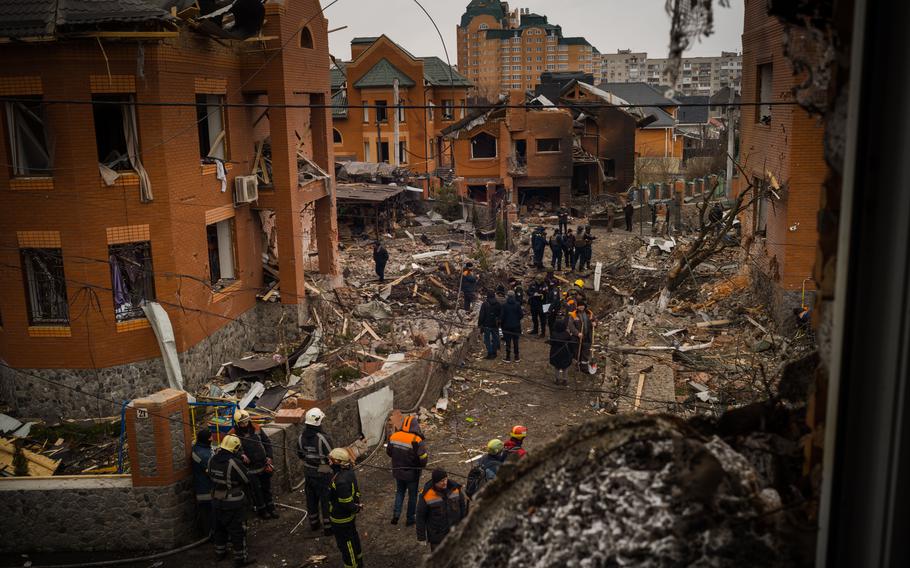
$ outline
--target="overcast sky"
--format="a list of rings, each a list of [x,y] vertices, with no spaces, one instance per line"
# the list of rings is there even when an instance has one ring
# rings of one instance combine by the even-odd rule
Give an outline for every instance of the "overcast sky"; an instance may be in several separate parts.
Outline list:
[[[650,57],[667,57],[670,22],[664,10],[665,0],[522,0],[509,3],[511,8],[525,8],[548,17],[550,23],[561,25],[565,36],[583,36],[604,54],[630,48],[634,51],[646,51]],[[431,22],[413,0],[341,0],[326,10],[330,29],[346,25],[347,29],[330,34],[330,47],[333,55],[344,60],[350,59],[350,41],[353,37],[386,35],[417,56],[437,55],[445,60],[441,43]],[[733,0],[730,8],[715,7],[715,33],[694,46],[686,55],[700,56],[719,55],[721,51],[741,51],[741,38],[743,22],[743,0]],[[440,28],[453,64],[457,64],[456,27],[470,0],[420,0]],[[331,0],[322,0],[323,7]]]

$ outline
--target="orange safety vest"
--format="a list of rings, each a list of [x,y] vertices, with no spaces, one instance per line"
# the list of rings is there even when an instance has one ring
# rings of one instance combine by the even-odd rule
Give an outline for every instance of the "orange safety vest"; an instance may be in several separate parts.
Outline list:
[[[410,450],[413,443],[422,441],[421,436],[409,431],[414,420],[413,416],[407,416],[404,421],[401,430],[396,431],[390,436],[389,441],[392,444]],[[422,458],[426,456],[418,456]]]

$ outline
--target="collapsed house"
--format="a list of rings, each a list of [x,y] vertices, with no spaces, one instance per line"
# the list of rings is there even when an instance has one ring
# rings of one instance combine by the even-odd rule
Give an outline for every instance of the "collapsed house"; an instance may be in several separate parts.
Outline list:
[[[181,1],[71,2],[44,0],[21,6],[19,2],[0,2],[0,49],[6,62],[0,74],[6,114],[0,144],[14,163],[0,173],[0,234],[4,242],[0,272],[0,354],[3,399],[21,415],[62,416],[111,416],[119,410],[111,403],[167,387],[189,389],[255,340],[273,340],[280,317],[291,332],[301,320],[297,310],[304,296],[304,265],[298,260],[314,253],[311,269],[337,275],[333,159],[329,90],[327,23],[316,0],[203,3]],[[262,256],[272,250],[282,304],[257,307],[256,296],[264,282]],[[274,224],[271,239],[264,239],[260,213]]]

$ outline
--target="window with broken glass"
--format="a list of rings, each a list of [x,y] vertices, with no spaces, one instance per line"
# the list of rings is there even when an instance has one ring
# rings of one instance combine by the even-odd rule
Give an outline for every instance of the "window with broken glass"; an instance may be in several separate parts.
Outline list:
[[[92,96],[94,125],[98,160],[101,165],[114,171],[126,171],[134,169],[130,159],[128,136],[128,130],[135,132],[136,128],[132,105],[132,95],[96,95]]]
[[[442,116],[443,120],[449,121],[454,120],[454,110],[455,104],[454,100],[448,99],[442,101]]]
[[[144,303],[155,300],[154,276],[151,252],[151,245],[149,241],[143,241],[111,245],[109,247],[109,260],[111,276],[115,315],[116,321],[121,322],[146,317],[141,307]]]
[[[388,101],[382,100],[375,101],[376,121],[380,123],[385,123],[388,121],[387,102]]]
[[[58,248],[26,248],[20,250],[27,297],[29,325],[68,325],[69,319],[66,286],[63,264],[62,250]]]
[[[214,223],[206,226],[206,230],[210,275],[210,281],[213,289],[217,290],[231,284],[236,278],[235,268],[236,262],[234,219],[233,218]]]
[[[196,115],[201,161],[210,163],[216,160],[224,161],[228,159],[226,125],[224,110],[224,95],[196,94]]]
[[[4,102],[7,128],[11,167],[13,176],[51,176],[52,159],[49,146],[45,119],[44,106],[40,97],[24,97],[14,101],[8,101]]]

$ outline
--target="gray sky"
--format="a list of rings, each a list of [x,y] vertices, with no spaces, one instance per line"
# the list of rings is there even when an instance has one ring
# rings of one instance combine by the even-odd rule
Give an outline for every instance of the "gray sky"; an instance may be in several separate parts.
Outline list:
[[[665,0],[522,0],[510,2],[510,8],[525,8],[548,17],[550,23],[561,25],[565,36],[583,36],[604,54],[630,48],[634,51],[646,51],[650,57],[666,57],[670,22],[664,10]],[[333,55],[344,60],[350,59],[350,41],[353,37],[386,35],[417,56],[436,55],[445,59],[441,43],[430,21],[413,0],[340,0],[326,11],[330,29],[346,25],[347,29],[330,34],[330,48]],[[717,55],[722,51],[741,51],[741,38],[743,22],[743,1],[733,0],[731,8],[715,7],[715,33],[694,46],[686,55],[698,56]],[[453,65],[457,63],[456,28],[469,0],[420,0],[440,28]],[[324,7],[331,0],[321,0]]]

